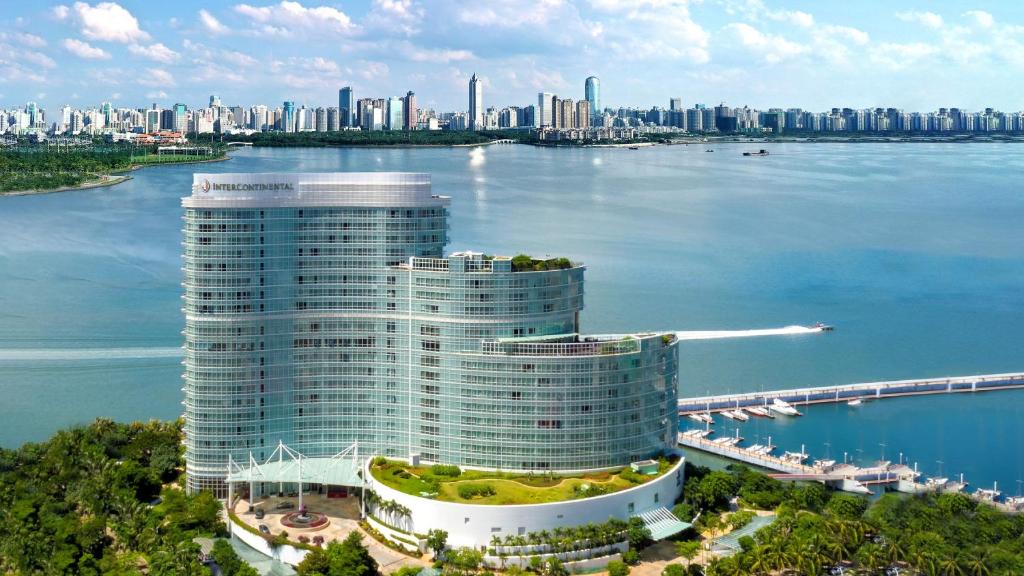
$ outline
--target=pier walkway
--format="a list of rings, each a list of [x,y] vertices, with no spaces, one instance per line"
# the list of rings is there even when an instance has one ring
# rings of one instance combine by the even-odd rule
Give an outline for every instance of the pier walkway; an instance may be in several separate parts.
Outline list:
[[[1007,373],[969,376],[864,383],[719,395],[678,399],[678,409],[680,415],[728,410],[744,407],[770,406],[776,398],[794,405],[842,402],[858,399],[866,400],[915,395],[974,392],[1024,388],[1024,373]]]

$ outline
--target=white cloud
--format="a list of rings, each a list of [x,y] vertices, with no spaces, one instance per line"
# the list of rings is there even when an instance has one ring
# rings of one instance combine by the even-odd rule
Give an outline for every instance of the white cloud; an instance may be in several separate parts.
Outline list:
[[[387,64],[380,62],[364,60],[361,60],[356,63],[356,72],[362,77],[367,80],[372,80],[387,76],[390,70]]]
[[[925,43],[894,43],[887,42],[876,45],[870,52],[870,57],[873,62],[886,66],[893,70],[901,70],[913,65],[922,59],[939,53],[940,49],[936,46]]]
[[[944,23],[943,18],[938,14],[928,11],[921,12],[919,11],[908,11],[894,14],[899,19],[908,22],[915,22],[932,29],[938,29],[943,27]]]
[[[258,64],[258,60],[244,53],[236,51],[226,51],[221,54],[221,58],[225,61],[243,67],[250,67]]]
[[[225,34],[230,31],[228,27],[224,25],[215,17],[205,9],[201,9],[199,12],[199,19],[204,28],[210,32],[216,34]]]
[[[168,94],[163,91],[152,91],[145,94],[146,98],[153,99],[163,99],[168,98]]]
[[[493,0],[488,2],[468,2],[462,6],[458,14],[459,21],[466,24],[484,27],[513,28],[524,26],[542,26],[553,20],[557,21],[563,16],[566,3],[562,0],[539,0],[535,3],[527,5],[511,0]]]
[[[33,48],[41,48],[46,46],[47,42],[41,37],[27,33],[16,32],[12,35],[15,40],[25,46]]]
[[[34,64],[40,67],[51,69],[56,67],[56,62],[50,57],[43,53],[32,51],[23,51],[21,57],[26,61]]]
[[[778,63],[790,58],[800,55],[808,51],[808,47],[786,39],[781,36],[764,33],[745,23],[733,23],[724,27],[734,34],[741,44],[755,53],[768,63]]]
[[[973,21],[977,26],[984,28],[990,28],[995,24],[994,17],[990,13],[980,10],[971,10],[963,14]]]
[[[57,20],[62,20],[66,19],[69,15],[69,8],[65,5],[60,5],[53,7],[52,14]]]
[[[836,38],[848,41],[858,45],[865,45],[869,43],[870,39],[869,34],[859,29],[853,27],[836,25],[826,25],[821,29],[824,33]]]
[[[92,46],[86,42],[75,39],[66,39],[61,43],[65,49],[78,57],[86,59],[108,59],[112,56],[107,52],[100,48]]]
[[[130,12],[115,2],[99,2],[94,7],[84,2],[76,2],[73,6],[75,14],[81,25],[81,32],[87,39],[127,43],[147,40],[150,36],[140,29],[138,21]]]
[[[175,62],[180,58],[180,54],[169,48],[161,43],[157,43],[147,46],[138,45],[134,44],[129,46],[129,50],[132,54],[158,62],[169,63]]]
[[[263,24],[262,31],[269,34],[290,35],[295,29],[315,32],[320,31],[348,34],[355,32],[356,27],[347,14],[335,8],[327,6],[307,7],[296,1],[284,0],[278,4],[260,7],[244,4],[235,5],[234,10],[254,22]]]
[[[418,62],[448,63],[458,61],[465,61],[475,59],[474,54],[468,50],[436,49],[430,49],[412,45],[411,43],[406,42],[399,45],[399,50],[407,59]]]
[[[170,72],[162,69],[152,68],[146,69],[139,79],[139,84],[152,87],[172,87],[177,84]]]

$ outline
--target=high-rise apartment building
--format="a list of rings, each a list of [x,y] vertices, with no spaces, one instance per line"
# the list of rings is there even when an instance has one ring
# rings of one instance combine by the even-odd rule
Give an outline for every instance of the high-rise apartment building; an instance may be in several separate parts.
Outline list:
[[[294,101],[283,101],[282,122],[281,130],[285,132],[295,132],[297,124],[296,119],[295,106]]]
[[[409,90],[404,98],[404,114],[403,129],[408,130],[416,130],[418,125],[419,112],[417,106],[415,93]]]
[[[310,458],[329,457],[358,441],[359,453],[508,471],[569,472],[624,466],[674,447],[677,421],[677,354],[675,334],[651,333],[610,336],[580,336],[579,314],[583,306],[583,266],[562,258],[539,261],[462,252],[446,256],[449,198],[432,193],[429,175],[380,173],[195,174],[192,195],[184,198],[185,438],[188,490],[212,488],[222,495],[229,455],[237,462],[264,461],[281,442]]]
[[[402,130],[404,126],[405,115],[404,112],[404,98],[395,96],[397,97],[392,97],[387,100],[385,126],[387,130]]]
[[[483,88],[482,82],[474,72],[469,82],[469,109],[468,116],[469,124],[468,129],[473,130],[480,130],[484,128]]]
[[[355,97],[351,87],[345,87],[339,90],[339,106],[340,124],[342,128],[350,128],[358,126],[358,120]]]

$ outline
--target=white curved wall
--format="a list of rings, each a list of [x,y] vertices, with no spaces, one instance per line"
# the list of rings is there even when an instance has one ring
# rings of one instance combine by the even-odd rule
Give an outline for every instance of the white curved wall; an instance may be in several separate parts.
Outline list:
[[[370,458],[363,476],[368,479],[367,486],[385,500],[393,500],[409,508],[413,533],[425,533],[431,529],[441,529],[447,532],[449,546],[476,546],[489,545],[492,536],[519,535],[556,528],[603,522],[612,517],[625,519],[662,506],[671,508],[683,485],[683,471],[684,459],[680,458],[679,462],[664,475],[652,481],[630,489],[597,497],[553,503],[528,505],[482,505],[445,502],[408,495],[375,480],[369,470]]]

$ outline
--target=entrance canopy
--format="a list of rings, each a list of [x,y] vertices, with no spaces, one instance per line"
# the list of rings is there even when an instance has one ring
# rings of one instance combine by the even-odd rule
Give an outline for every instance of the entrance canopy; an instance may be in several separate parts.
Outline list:
[[[226,479],[227,483],[242,483],[265,482],[319,484],[356,487],[362,487],[364,483],[360,473],[361,466],[358,454],[358,443],[353,444],[341,452],[331,457],[307,457],[280,442],[276,449],[264,463],[257,463],[250,451],[248,463],[243,466],[229,458],[228,473]]]
[[[661,507],[641,514],[639,516],[651,533],[651,538],[656,541],[669,537],[685,530],[691,527],[691,523],[683,522],[665,507]]]

